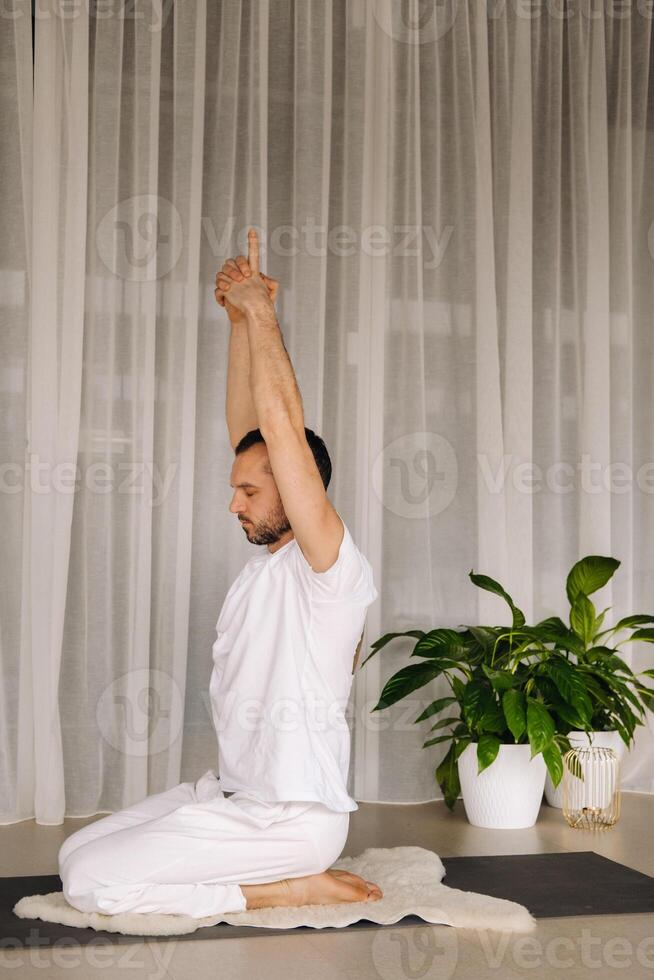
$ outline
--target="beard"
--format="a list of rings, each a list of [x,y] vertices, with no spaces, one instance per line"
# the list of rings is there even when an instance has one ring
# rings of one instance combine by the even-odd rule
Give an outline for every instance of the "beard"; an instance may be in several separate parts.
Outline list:
[[[276,543],[283,534],[292,529],[281,503],[267,515],[264,519],[248,525],[243,525],[246,534],[250,543],[258,545],[266,545]]]

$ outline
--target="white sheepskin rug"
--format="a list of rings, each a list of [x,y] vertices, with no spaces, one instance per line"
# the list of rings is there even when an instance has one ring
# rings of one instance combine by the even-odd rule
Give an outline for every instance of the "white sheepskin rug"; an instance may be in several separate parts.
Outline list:
[[[417,916],[429,923],[444,924],[455,927],[521,932],[533,931],[537,922],[524,906],[510,901],[448,887],[441,882],[445,874],[444,866],[436,853],[417,846],[400,846],[392,848],[368,848],[356,857],[341,857],[333,867],[339,870],[346,870],[379,884],[384,896],[377,901],[294,907],[273,907],[220,914],[199,918],[184,915],[153,913],[118,913],[111,915],[93,912],[81,912],[68,904],[61,892],[22,897],[12,909],[21,918],[38,919],[72,926],[140,936],[177,935],[191,933],[199,928],[224,922],[232,925],[284,929],[299,926],[322,927],[345,927],[364,918],[382,926],[392,924],[410,914]]]

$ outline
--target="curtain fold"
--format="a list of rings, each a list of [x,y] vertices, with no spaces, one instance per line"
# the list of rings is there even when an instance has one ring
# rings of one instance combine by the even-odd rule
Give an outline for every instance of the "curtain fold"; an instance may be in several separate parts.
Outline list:
[[[654,613],[654,462],[653,345],[654,187],[652,25],[644,7],[528,11],[511,4],[425,4],[415,0],[324,0],[153,4],[140,0],[108,15],[92,1],[64,17],[54,0],[40,0],[33,56],[30,10],[22,0],[11,0],[0,36],[4,239],[0,243],[0,528],[0,825],[32,818],[43,825],[120,808],[218,765],[208,690],[215,625],[226,592],[252,551],[228,509],[232,452],[224,419],[229,323],[213,297],[215,274],[227,257],[247,252],[247,227],[261,230],[263,270],[281,281],[277,314],[303,397],[306,424],[324,437],[334,466],[329,495],[373,566],[380,597],[367,613],[366,644],[388,631],[508,621],[504,603],[470,584],[470,569],[499,579],[530,619],[566,614],[565,575],[582,554],[611,554],[622,564],[596,599],[608,625],[633,612]],[[412,721],[445,688],[438,680],[386,711],[372,712],[386,678],[408,662],[409,641],[395,641],[357,673],[347,716],[354,734],[348,788],[358,801],[419,802],[441,798],[433,775],[445,748],[421,748],[431,724]],[[624,764],[624,788],[654,793],[654,729],[650,714]],[[622,652],[636,670],[652,664],[652,646],[629,643]]]

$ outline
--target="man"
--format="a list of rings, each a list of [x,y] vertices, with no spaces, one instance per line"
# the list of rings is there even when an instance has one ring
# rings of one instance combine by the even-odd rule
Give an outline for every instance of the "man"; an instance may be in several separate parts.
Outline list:
[[[332,469],[324,442],[305,426],[301,398],[273,309],[278,283],[260,273],[257,232],[249,231],[247,255],[228,260],[217,275],[215,297],[231,319],[226,407],[229,435],[235,453],[230,482],[234,492],[230,506],[251,543],[267,547],[248,561],[227,593],[216,627],[210,695],[218,742],[219,775],[211,768],[194,783],[184,783],[80,829],[64,842],[58,856],[66,901],[82,911],[178,913],[198,917],[253,908],[377,900],[383,895],[377,884],[331,867],[346,841],[350,812],[358,806],[345,790],[351,745],[344,712],[352,681],[352,654],[362,632],[366,609],[377,596],[370,567],[325,493]]]
[[[363,626],[366,608],[377,596],[369,564],[356,548],[349,531],[325,494],[332,467],[323,441],[304,425],[302,400],[272,305],[279,284],[260,273],[258,235],[250,229],[248,255],[226,261],[216,278],[216,300],[226,308],[232,324],[227,389],[227,425],[236,456],[230,480],[235,492],[230,505],[251,543],[268,545],[268,556],[251,559],[230,591],[217,626],[211,693],[219,747],[220,778],[223,789],[255,790],[267,800],[317,800],[338,814],[358,808],[345,789],[349,756],[349,732],[341,709],[339,725],[309,724],[303,711],[303,693],[321,701],[324,716],[334,715],[335,697],[344,709],[351,685],[351,658]],[[227,700],[245,699],[248,695],[263,708],[280,704],[285,696],[295,710],[295,723],[285,727],[268,716],[253,734],[238,727],[220,729]],[[333,875],[316,876],[315,888],[333,896]],[[253,642],[254,635],[271,639],[267,648]],[[275,888],[263,885],[257,893],[263,898]],[[366,892],[376,899],[382,894],[377,887]],[[342,901],[354,894],[341,887]]]

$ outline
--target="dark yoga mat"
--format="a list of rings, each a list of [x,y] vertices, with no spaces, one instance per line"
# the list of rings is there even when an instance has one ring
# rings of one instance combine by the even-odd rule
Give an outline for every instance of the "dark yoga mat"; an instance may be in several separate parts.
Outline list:
[[[446,873],[443,883],[451,887],[469,891],[477,891],[495,897],[509,899],[527,907],[535,918],[654,912],[654,878],[591,851],[516,855],[470,856],[442,858]]]
[[[442,858],[446,873],[443,883],[451,887],[508,899],[526,906],[536,918],[654,912],[654,879],[590,851],[539,854],[448,857]],[[0,950],[33,946],[44,948],[54,945],[84,945],[91,941],[119,944],[146,941],[148,937],[131,936],[85,928],[70,927],[35,919],[22,919],[13,913],[13,907],[22,896],[62,890],[61,878],[56,875],[0,878]],[[234,926],[223,923],[179,936],[150,937],[155,941],[237,938],[267,935],[291,934],[303,931],[318,931],[309,926],[281,929]],[[419,916],[410,915],[393,925],[412,927],[426,924]],[[364,919],[345,928],[384,928],[378,924]],[[326,927],[319,932],[340,931],[334,927]]]

